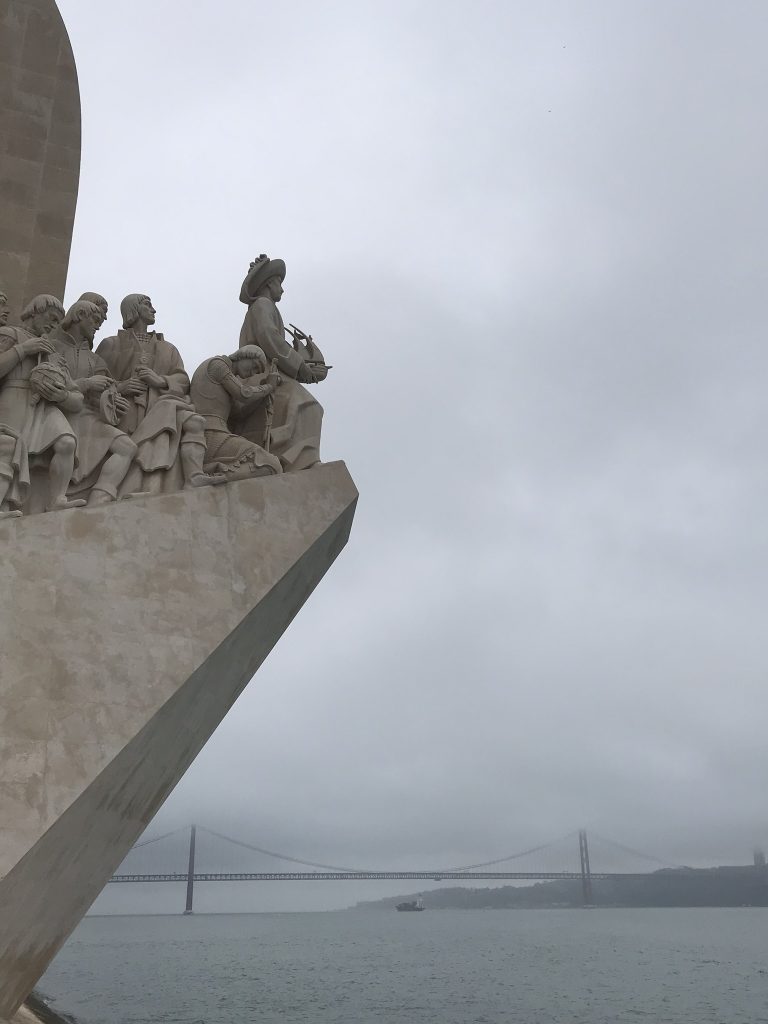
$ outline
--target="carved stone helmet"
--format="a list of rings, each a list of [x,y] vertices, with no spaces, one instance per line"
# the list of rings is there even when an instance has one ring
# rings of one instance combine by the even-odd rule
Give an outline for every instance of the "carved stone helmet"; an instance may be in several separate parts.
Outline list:
[[[280,259],[271,259],[265,254],[261,254],[251,265],[241,288],[240,301],[247,305],[251,305],[255,300],[260,287],[273,277],[278,277],[283,281],[286,275],[286,263]]]

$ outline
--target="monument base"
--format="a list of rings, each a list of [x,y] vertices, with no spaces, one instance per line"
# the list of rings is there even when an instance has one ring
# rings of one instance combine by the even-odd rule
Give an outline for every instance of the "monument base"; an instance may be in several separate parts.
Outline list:
[[[0,962],[0,1019],[13,1015],[347,542],[358,496],[344,463],[332,463],[294,474],[253,480],[0,523],[6,593],[0,608],[0,740],[4,769],[0,785]]]

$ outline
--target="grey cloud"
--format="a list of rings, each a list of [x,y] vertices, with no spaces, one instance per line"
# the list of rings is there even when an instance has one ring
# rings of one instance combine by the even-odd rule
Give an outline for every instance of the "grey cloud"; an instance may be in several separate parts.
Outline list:
[[[762,781],[766,771],[763,616],[766,598],[765,345],[766,222],[765,7],[757,3],[481,3],[245,4],[176,4],[61,1],[80,65],[85,119],[83,187],[70,280],[71,297],[93,287],[110,296],[112,329],[121,295],[137,289],[151,293],[163,328],[192,366],[208,353],[235,349],[242,315],[236,293],[248,261],[262,249],[288,259],[285,314],[313,333],[336,368],[325,386],[325,458],[345,458],[361,489],[361,502],[351,545],[152,827],[157,831],[192,820],[310,859],[371,864],[466,863],[525,847],[582,825],[676,861],[746,860],[753,842],[767,842]],[[213,906],[328,906],[379,893],[361,888],[206,895]],[[99,906],[126,906],[130,895],[109,892]]]

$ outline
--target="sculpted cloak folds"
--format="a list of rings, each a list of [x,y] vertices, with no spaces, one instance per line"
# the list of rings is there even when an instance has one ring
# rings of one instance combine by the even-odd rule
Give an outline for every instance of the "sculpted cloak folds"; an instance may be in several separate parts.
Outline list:
[[[65,415],[57,405],[33,397],[29,377],[38,364],[39,356],[21,356],[18,363],[0,382],[0,431],[17,439],[10,466],[0,466],[0,471],[7,477],[13,477],[13,483],[7,499],[12,506],[20,508],[28,497],[30,485],[30,465],[47,460],[56,441],[65,436],[75,438],[76,434]],[[24,328],[6,327],[0,330],[0,352],[5,353],[32,336]]]
[[[184,423],[195,415],[189,396],[190,382],[178,350],[159,333],[142,334],[130,329],[123,329],[115,336],[103,340],[97,350],[116,382],[131,380],[139,366],[146,366],[165,378],[168,386],[164,391],[149,387],[136,396],[126,396],[132,406],[121,421],[121,425],[138,447],[138,454],[120,490],[121,495],[135,492],[168,493],[180,490],[184,483],[179,451]]]
[[[278,457],[286,472],[309,468],[320,461],[320,441],[323,413],[322,406],[299,381],[306,373],[306,363],[302,353],[294,349],[286,340],[283,320],[275,302],[263,295],[250,303],[240,335],[240,347],[257,344],[264,352],[268,361],[275,360],[283,380],[275,395],[271,450]],[[233,422],[233,430],[258,444],[265,435],[265,412],[260,408],[242,420]]]
[[[59,326],[50,334],[49,339],[66,366],[76,385],[86,397],[83,409],[75,414],[68,414],[69,421],[76,434],[78,463],[72,478],[71,494],[91,489],[96,480],[113,443],[118,437],[125,436],[125,430],[108,423],[101,417],[99,395],[95,398],[87,391],[87,378],[97,375],[112,376],[104,360],[97,354],[91,351],[87,344],[78,345],[72,337]]]

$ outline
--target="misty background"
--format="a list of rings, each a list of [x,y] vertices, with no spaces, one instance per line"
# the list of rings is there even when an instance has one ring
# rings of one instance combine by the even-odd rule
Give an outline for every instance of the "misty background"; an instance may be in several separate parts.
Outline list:
[[[765,608],[768,591],[766,432],[768,230],[765,37],[768,11],[762,2],[494,2],[247,0],[59,0],[78,62],[83,104],[83,169],[67,300],[96,289],[112,303],[101,338],[119,328],[119,302],[127,292],[148,292],[158,309],[158,327],[181,350],[190,373],[204,357],[235,351],[245,310],[237,296],[250,261],[262,251],[288,261],[282,315],[313,335],[334,368],[316,393],[326,409],[322,458],[345,460],[362,494],[350,544],[145,835],[160,834],[193,822],[295,857],[357,867],[403,869],[472,864],[544,842],[582,826],[679,864],[745,863],[768,837]],[[415,883],[264,883],[198,887],[198,910],[323,909],[411,890]],[[181,909],[182,887],[110,886],[95,906],[99,913]],[[290,865],[264,860],[254,870],[288,870]]]

